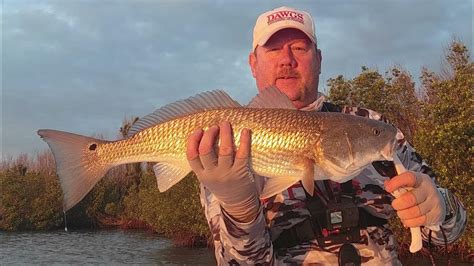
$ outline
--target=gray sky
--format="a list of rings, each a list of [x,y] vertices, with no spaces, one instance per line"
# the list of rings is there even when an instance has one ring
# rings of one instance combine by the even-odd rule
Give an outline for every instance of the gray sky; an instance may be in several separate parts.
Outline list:
[[[251,48],[252,31],[255,20],[260,13],[289,3],[295,7],[310,12],[315,20],[317,37],[323,56],[320,90],[325,91],[327,79],[341,74],[350,79],[359,73],[362,65],[376,68],[382,73],[395,64],[403,66],[417,79],[423,66],[438,71],[443,55],[443,51],[454,37],[460,38],[472,51],[473,37],[473,0],[439,1],[428,0],[354,1],[209,1],[199,0],[133,1],[118,0],[84,1],[80,0],[36,1],[3,0],[2,15],[2,69],[1,148],[3,158],[24,153],[34,154],[48,147],[36,134],[38,128],[52,128],[87,135],[100,134],[109,139],[116,139],[118,130],[124,117],[142,116],[165,104],[208,90],[223,89],[241,103],[246,103],[257,91],[247,63],[248,54]]]

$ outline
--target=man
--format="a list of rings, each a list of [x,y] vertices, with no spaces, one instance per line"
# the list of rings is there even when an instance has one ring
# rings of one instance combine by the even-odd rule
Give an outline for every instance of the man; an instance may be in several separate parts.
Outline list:
[[[234,152],[231,125],[225,121],[205,131],[198,130],[189,136],[187,147],[187,157],[201,184],[202,200],[206,216],[214,238],[216,258],[219,264],[294,264],[315,263],[328,264],[347,263],[375,265],[399,264],[395,239],[385,220],[392,215],[394,209],[405,226],[412,227],[442,223],[449,243],[460,237],[466,222],[465,211],[460,202],[445,189],[437,188],[433,181],[432,171],[421,161],[411,146],[400,137],[398,154],[409,171],[389,179],[381,175],[374,167],[370,167],[352,180],[342,185],[327,181],[316,181],[314,191],[305,191],[300,182],[269,199],[259,200],[258,178],[253,176],[249,169],[248,158],[250,152],[251,132],[245,128],[241,133],[240,146]],[[336,111],[364,115],[372,119],[381,119],[380,115],[370,110],[351,108],[342,109],[318,99],[318,86],[322,57],[317,45],[313,18],[306,12],[287,7],[281,7],[259,15],[254,29],[252,50],[249,56],[249,64],[260,92],[274,86],[290,98],[296,108],[307,111]],[[350,210],[356,202],[358,211],[357,220],[346,228],[332,228],[332,219],[345,213],[331,212],[331,206]],[[389,203],[392,198],[385,190],[391,192],[400,187],[410,187],[414,189]],[[432,237],[435,244],[442,244],[442,233],[433,231]],[[218,155],[214,150],[215,141],[219,141]],[[351,200],[341,199],[341,195]]]

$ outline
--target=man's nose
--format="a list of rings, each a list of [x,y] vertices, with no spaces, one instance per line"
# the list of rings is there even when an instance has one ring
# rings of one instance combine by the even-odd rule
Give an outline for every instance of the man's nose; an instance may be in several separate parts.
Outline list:
[[[296,61],[293,53],[290,47],[288,46],[281,48],[280,57],[280,66],[287,66],[296,67]]]

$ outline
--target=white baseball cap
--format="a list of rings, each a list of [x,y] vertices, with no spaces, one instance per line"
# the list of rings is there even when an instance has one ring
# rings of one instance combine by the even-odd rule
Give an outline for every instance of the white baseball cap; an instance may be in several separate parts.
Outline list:
[[[302,11],[289,7],[283,6],[264,13],[257,18],[253,33],[253,39],[252,50],[253,52],[258,45],[264,45],[273,34],[282,29],[289,28],[294,28],[300,30],[308,36],[312,42],[317,43],[316,40],[314,22],[310,14],[304,11]]]

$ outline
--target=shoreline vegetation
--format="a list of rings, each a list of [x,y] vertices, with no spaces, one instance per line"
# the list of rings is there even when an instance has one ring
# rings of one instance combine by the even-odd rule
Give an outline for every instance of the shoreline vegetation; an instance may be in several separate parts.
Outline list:
[[[445,52],[445,61],[439,74],[423,68],[418,88],[409,73],[400,66],[395,66],[383,75],[376,70],[363,67],[360,74],[351,80],[340,75],[327,81],[329,94],[327,98],[335,104],[366,107],[386,114],[388,119],[403,131],[406,137],[434,170],[440,185],[448,188],[462,201],[468,212],[468,224],[463,236],[446,250],[442,247],[431,248],[432,254],[449,255],[457,260],[474,262],[473,248],[474,244],[472,217],[473,213],[474,187],[472,160],[474,133],[473,109],[474,65],[464,44],[454,39]],[[70,229],[93,228],[118,228],[126,230],[147,230],[171,239],[178,246],[197,247],[212,246],[213,242],[202,209],[199,197],[199,183],[192,173],[164,194],[158,191],[151,164],[124,164],[111,170],[80,203],[67,212],[67,225]],[[0,231],[41,230],[52,230],[64,228],[64,218],[62,210],[62,194],[55,171],[54,159],[49,150],[39,153],[33,157],[23,154],[15,158],[4,158],[0,167]],[[391,224],[399,243],[401,257],[415,256],[409,253],[409,230],[405,230],[397,219],[391,219]],[[120,132],[120,136],[126,136],[129,128],[138,118],[124,120]],[[422,255],[428,256],[425,248]]]

